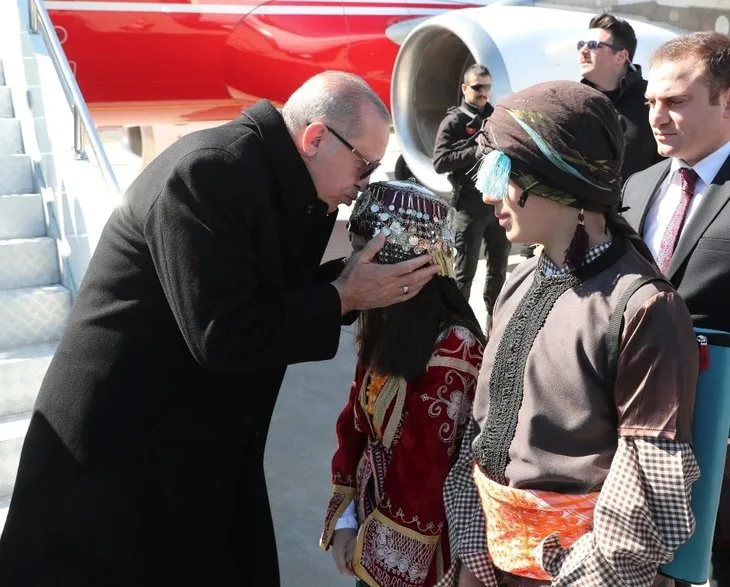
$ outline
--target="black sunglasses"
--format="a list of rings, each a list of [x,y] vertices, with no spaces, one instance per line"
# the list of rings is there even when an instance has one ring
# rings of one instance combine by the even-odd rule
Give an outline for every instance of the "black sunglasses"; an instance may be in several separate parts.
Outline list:
[[[603,46],[607,47],[617,52],[624,48],[610,43],[592,40],[586,41],[581,40],[577,42],[577,50],[580,51],[585,47],[590,51],[595,51],[599,48]]]
[[[492,86],[491,84],[476,84],[468,86],[474,91],[479,92],[484,91],[482,90],[490,91]]]
[[[381,161],[370,161],[366,158],[354,147],[345,139],[328,125],[324,126],[346,147],[357,157],[360,159],[365,166],[359,177],[360,180],[368,178],[380,165]]]

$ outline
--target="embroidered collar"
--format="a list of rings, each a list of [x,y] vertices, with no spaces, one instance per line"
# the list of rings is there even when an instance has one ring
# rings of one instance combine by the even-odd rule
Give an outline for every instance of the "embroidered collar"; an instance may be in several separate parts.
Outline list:
[[[540,258],[538,264],[538,271],[544,276],[548,277],[567,274],[571,269],[568,265],[559,268],[543,253]],[[586,253],[583,265],[584,266],[590,263],[602,255],[611,245],[611,241],[592,246]]]

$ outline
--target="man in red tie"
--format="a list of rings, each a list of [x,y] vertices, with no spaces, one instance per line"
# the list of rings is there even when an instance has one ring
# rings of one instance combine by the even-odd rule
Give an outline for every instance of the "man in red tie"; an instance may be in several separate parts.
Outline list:
[[[650,108],[649,119],[660,154],[668,159],[630,177],[624,187],[623,205],[630,208],[623,215],[642,236],[654,255],[659,267],[684,298],[696,327],[730,331],[730,312],[727,305],[730,289],[730,36],[718,33],[698,32],[675,38],[656,49],[651,59],[646,96]],[[725,482],[718,518],[713,556],[714,577],[719,587],[730,586],[730,469],[726,463]]]

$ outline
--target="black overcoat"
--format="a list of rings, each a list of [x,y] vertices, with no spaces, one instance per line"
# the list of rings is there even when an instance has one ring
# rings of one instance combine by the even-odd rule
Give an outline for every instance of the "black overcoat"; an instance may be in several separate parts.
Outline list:
[[[339,296],[330,282],[333,266],[319,266],[336,218],[317,197],[311,178],[277,110],[266,101],[256,104],[231,123],[185,136],[161,154],[140,174],[106,224],[78,294],[69,323],[44,380],[24,445],[14,494],[0,546],[0,584],[4,587],[65,587],[209,585],[278,585],[275,547],[263,470],[264,445],[272,413],[287,364],[333,358],[338,345],[341,321]]]

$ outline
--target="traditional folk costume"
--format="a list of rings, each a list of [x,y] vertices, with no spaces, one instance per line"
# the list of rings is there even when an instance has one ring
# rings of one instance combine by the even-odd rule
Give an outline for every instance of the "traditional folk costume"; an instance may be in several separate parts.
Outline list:
[[[530,197],[546,197],[580,209],[606,212],[612,240],[589,249],[581,225],[567,254],[571,261],[560,270],[545,255],[524,262],[514,271],[498,299],[475,398],[474,415],[457,462],[446,481],[445,497],[454,563],[438,587],[455,586],[463,563],[487,586],[612,586],[647,587],[662,583],[656,572],[692,534],[695,522],[690,507],[690,488],[699,473],[691,448],[690,428],[698,369],[698,351],[687,308],[671,286],[662,280],[648,283],[631,295],[624,313],[616,370],[612,370],[608,356],[609,321],[626,289],[640,277],[661,277],[634,234],[615,217],[623,145],[616,115],[605,96],[573,82],[551,82],[520,91],[501,103],[485,126],[481,140],[487,154],[477,180],[485,194],[506,189],[506,174],[524,190],[520,206]]]
[[[378,587],[434,586],[451,563],[443,500],[443,483],[459,451],[465,427],[469,419],[484,347],[468,327],[445,324],[422,376],[408,381],[403,377],[379,373],[366,364],[358,363],[348,401],[337,422],[338,447],[332,461],[333,496],[330,501],[320,542],[324,549],[329,548],[335,530],[344,527],[360,528],[352,566],[361,584]],[[452,239],[449,208],[424,189],[408,182],[373,184],[358,200],[351,216],[351,231],[370,237],[382,230],[388,237],[379,254],[379,262],[395,262],[428,252],[442,268],[441,275],[453,278],[451,255]],[[454,282],[454,296],[459,295]]]

